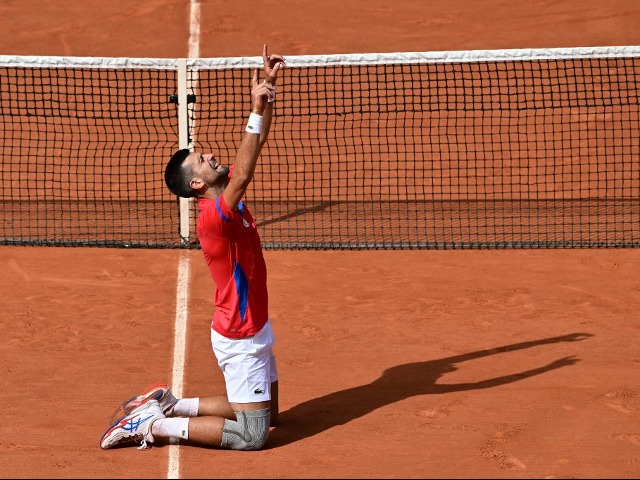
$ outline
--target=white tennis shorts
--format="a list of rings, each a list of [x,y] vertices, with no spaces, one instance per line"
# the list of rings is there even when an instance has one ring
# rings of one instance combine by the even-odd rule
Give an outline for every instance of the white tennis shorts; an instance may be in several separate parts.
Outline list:
[[[211,328],[211,341],[213,350],[225,379],[228,400],[233,403],[251,403],[271,400],[271,383],[278,379],[276,363],[272,348],[275,342],[274,336],[270,320],[264,326],[255,336],[238,339],[232,339],[222,336]]]

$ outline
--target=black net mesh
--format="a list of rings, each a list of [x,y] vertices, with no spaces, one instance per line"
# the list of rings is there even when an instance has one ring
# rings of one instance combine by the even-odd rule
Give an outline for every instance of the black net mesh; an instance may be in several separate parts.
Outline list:
[[[257,221],[265,249],[539,248],[604,247],[636,247],[640,245],[640,112],[638,97],[640,58],[593,58],[289,67],[280,76],[272,132],[245,200]],[[187,243],[180,238],[178,200],[167,191],[163,179],[164,164],[179,144],[175,70],[2,67],[0,79],[0,124],[3,134],[0,192],[3,214],[0,244],[77,245],[196,248],[194,203],[190,213],[192,232]],[[221,162],[232,164],[249,113],[251,68],[200,68],[189,71],[189,129],[195,150],[214,152]]]
[[[638,103],[639,58],[595,59],[318,67],[288,69],[279,83],[276,116],[269,141],[261,157],[247,200],[259,223],[265,245],[269,248],[300,249],[427,248],[510,248],[639,246],[640,242],[640,107]],[[231,163],[247,117],[249,71],[215,70],[198,72],[195,148],[214,152],[224,161]]]
[[[2,155],[0,197],[3,219],[0,244],[124,246],[158,247],[179,246],[177,201],[165,188],[163,178],[164,163],[178,144],[176,116],[178,108],[168,100],[175,91],[175,71],[159,70],[72,68],[16,68],[1,68],[0,83],[0,128],[2,132]]]

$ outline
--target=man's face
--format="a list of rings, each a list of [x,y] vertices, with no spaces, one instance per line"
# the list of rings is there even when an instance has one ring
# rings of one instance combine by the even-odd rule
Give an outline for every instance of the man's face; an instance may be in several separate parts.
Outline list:
[[[229,171],[229,167],[218,164],[213,154],[202,154],[198,152],[194,152],[189,155],[185,161],[184,166],[191,169],[195,177],[199,178],[201,180],[207,185],[211,187],[222,182],[226,182]]]

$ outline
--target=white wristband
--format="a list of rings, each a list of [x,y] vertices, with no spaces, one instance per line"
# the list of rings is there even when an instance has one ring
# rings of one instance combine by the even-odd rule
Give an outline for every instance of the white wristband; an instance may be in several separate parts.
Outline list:
[[[261,134],[262,130],[263,118],[262,116],[252,112],[249,117],[245,130],[247,133]]]

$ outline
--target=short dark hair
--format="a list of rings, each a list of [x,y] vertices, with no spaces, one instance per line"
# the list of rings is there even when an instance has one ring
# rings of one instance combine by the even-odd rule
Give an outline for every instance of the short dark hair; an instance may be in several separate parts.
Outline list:
[[[170,191],[176,195],[184,198],[188,198],[196,196],[196,191],[190,187],[191,175],[191,171],[183,165],[185,160],[191,153],[189,149],[181,149],[173,154],[166,166],[164,175],[165,183]]]

